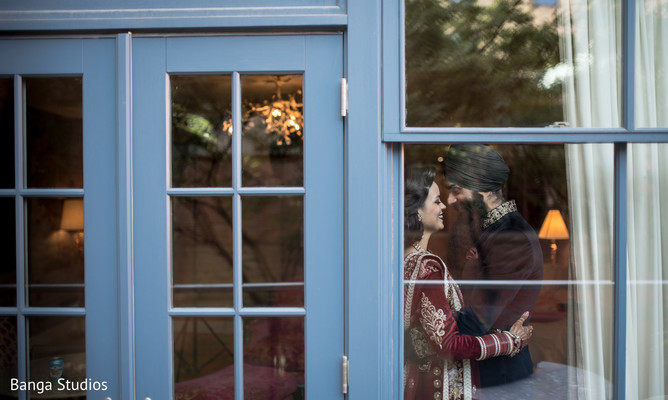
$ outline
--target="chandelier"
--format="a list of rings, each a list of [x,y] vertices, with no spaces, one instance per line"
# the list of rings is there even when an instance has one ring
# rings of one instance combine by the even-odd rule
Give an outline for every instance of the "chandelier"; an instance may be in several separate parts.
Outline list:
[[[301,90],[287,95],[285,100],[282,94],[282,87],[290,78],[283,79],[278,75],[273,83],[276,85],[276,93],[272,95],[271,100],[266,100],[259,102],[245,101],[243,107],[242,120],[245,128],[250,129],[263,129],[266,135],[276,134],[276,144],[280,146],[292,144],[293,139],[298,139],[303,140],[303,102],[297,100],[297,96],[301,95]],[[223,122],[222,130],[231,135],[233,131],[232,122],[231,118]]]

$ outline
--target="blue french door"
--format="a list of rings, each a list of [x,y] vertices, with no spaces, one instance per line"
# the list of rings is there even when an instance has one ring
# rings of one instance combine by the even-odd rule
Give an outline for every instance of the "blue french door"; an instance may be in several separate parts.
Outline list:
[[[117,307],[118,301],[118,259],[116,152],[116,42],[113,37],[90,39],[10,39],[0,40],[0,196],[0,235],[3,259],[0,263],[0,340],[2,347],[0,366],[0,398],[80,398],[88,393],[103,398],[121,398]]]
[[[341,398],[341,358],[344,352],[343,294],[343,120],[341,116],[342,37],[339,33],[318,35],[138,37],[132,38],[132,137],[133,199],[135,383],[137,399],[206,398],[328,399]]]

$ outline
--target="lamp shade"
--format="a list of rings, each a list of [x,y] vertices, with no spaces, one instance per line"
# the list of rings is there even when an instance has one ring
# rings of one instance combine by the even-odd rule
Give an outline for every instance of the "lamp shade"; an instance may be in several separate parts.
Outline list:
[[[539,238],[544,239],[558,240],[565,239],[569,239],[569,234],[567,228],[559,210],[554,209],[549,211],[545,219],[539,232]]]
[[[60,228],[69,231],[83,231],[84,227],[84,218],[83,199],[79,198],[69,199],[64,200]]]

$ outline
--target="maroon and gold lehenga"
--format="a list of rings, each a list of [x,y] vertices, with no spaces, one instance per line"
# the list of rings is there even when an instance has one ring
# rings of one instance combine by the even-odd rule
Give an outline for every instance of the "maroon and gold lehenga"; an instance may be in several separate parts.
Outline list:
[[[474,399],[478,380],[476,360],[481,360],[500,355],[515,355],[524,345],[517,336],[506,331],[479,336],[460,335],[454,314],[462,308],[463,302],[461,291],[448,272],[444,262],[437,256],[429,252],[422,250],[408,254],[404,260],[404,302],[404,332],[405,352],[404,375],[404,400],[443,399]]]

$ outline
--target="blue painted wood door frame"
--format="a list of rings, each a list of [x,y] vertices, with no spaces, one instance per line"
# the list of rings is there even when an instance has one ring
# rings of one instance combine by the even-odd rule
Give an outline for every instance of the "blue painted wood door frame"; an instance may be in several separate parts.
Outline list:
[[[31,316],[67,317],[85,316],[86,376],[94,381],[105,382],[107,389],[97,395],[103,397],[120,398],[120,366],[117,310],[118,304],[118,239],[116,227],[117,218],[116,139],[116,46],[113,37],[89,39],[0,39],[0,77],[14,79],[15,127],[14,131],[16,183],[13,189],[0,189],[0,196],[16,198],[17,307],[0,308],[0,314],[17,317],[18,380],[26,382],[28,363],[26,351],[29,347],[26,320]],[[23,94],[22,85],[24,77],[57,77],[62,76],[83,76],[83,153],[84,187],[73,189],[34,189],[25,187],[24,160]],[[30,307],[26,302],[24,289],[27,281],[26,264],[25,200],[35,197],[84,196],[85,266],[85,307]],[[18,399],[28,398],[26,392],[18,392]],[[29,377],[35,381],[41,377]]]
[[[241,333],[240,317],[256,315],[254,310],[240,308],[237,300],[233,309],[175,309],[170,305],[170,248],[168,159],[169,136],[166,111],[169,74],[250,72],[265,73],[304,73],[304,105],[306,133],[304,141],[304,214],[305,306],[303,310],[286,309],[276,315],[305,315],[306,379],[306,396],[312,399],[341,399],[341,357],[344,351],[343,162],[343,120],[340,114],[340,81],[343,75],[343,38],[341,34],[316,35],[143,37],[132,39],[133,142],[134,256],[135,353],[136,398],[172,399],[172,370],[171,318],[175,316],[202,316],[221,315],[235,317],[236,335]],[[236,388],[242,387],[240,363],[236,369]],[[235,343],[235,354],[242,355],[241,340]]]

